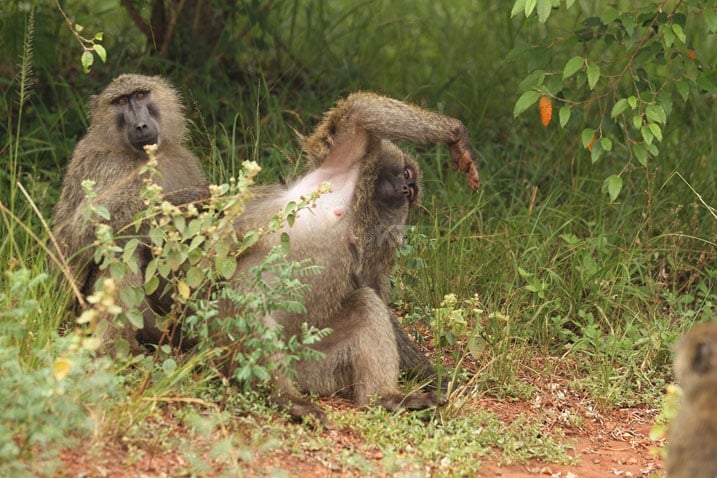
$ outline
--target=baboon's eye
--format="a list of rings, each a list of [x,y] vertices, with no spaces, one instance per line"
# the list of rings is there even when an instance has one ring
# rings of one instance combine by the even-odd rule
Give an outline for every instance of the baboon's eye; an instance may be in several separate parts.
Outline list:
[[[414,173],[412,169],[408,167],[404,168],[404,178],[409,180],[414,178],[413,177]]]
[[[141,100],[145,98],[145,92],[137,92],[136,94],[135,92],[135,97],[137,100]]]
[[[123,96],[124,97],[121,97],[116,100],[116,104],[123,106],[127,104],[127,98]]]

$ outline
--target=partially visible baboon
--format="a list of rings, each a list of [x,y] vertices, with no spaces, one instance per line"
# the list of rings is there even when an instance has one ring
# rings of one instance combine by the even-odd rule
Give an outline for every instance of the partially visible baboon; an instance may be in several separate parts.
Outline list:
[[[678,412],[671,425],[668,440],[668,453],[666,461],[667,478],[708,478],[717,477],[717,322],[698,325],[681,338],[676,347],[676,356],[674,364],[674,375],[683,392]]]
[[[303,321],[319,328],[329,327],[334,331],[314,347],[326,355],[323,360],[298,362],[295,381],[279,374],[275,379],[275,400],[298,419],[310,415],[323,419],[322,411],[303,398],[301,391],[327,395],[342,392],[350,396],[358,406],[366,405],[372,395],[387,409],[428,407],[437,403],[435,393],[403,394],[398,388],[399,368],[415,368],[427,373],[432,371],[427,359],[414,347],[388,308],[389,278],[397,248],[402,242],[408,211],[418,197],[419,168],[414,159],[396,146],[392,141],[448,143],[454,164],[465,172],[471,188],[478,188],[478,176],[466,128],[460,121],[395,100],[368,93],[355,93],[326,114],[314,133],[303,142],[312,170],[287,186],[275,185],[257,187],[243,214],[235,220],[239,231],[261,226],[289,201],[296,201],[327,181],[332,184],[332,192],[321,196],[314,208],[301,214],[292,227],[283,229],[291,238],[289,260],[309,259],[323,267],[321,273],[305,278],[311,288],[305,298],[306,314],[278,311],[265,318],[266,325],[281,325],[287,336],[299,335]],[[239,272],[245,271],[259,262],[266,250],[279,242],[279,233],[264,238],[247,254],[239,259]],[[223,302],[221,314],[233,314],[231,305]]]
[[[108,222],[117,233],[133,222],[137,213],[146,208],[140,194],[144,178],[139,173],[149,160],[144,145],[158,144],[156,155],[158,175],[153,181],[162,187],[166,199],[176,205],[187,203],[208,196],[208,185],[197,158],[181,144],[184,136],[185,124],[179,93],[163,78],[131,74],[117,76],[99,95],[90,98],[91,123],[86,135],[78,142],[64,176],[61,197],[54,209],[53,232],[64,254],[68,259],[76,282],[82,294],[90,294],[101,273],[93,260],[92,244],[95,238],[93,225],[83,221],[83,212],[88,205],[81,185],[84,180],[94,180],[95,204],[106,208],[111,216]],[[138,332],[136,339],[140,342],[156,342],[161,335],[154,325],[155,315],[150,305],[161,309],[164,299],[155,296],[144,305],[145,328]],[[142,269],[136,274],[128,278],[126,285],[143,285]],[[140,264],[146,265],[146,250],[139,250]],[[134,343],[134,331],[122,332]],[[135,233],[132,228],[124,234]],[[113,340],[111,336],[106,336],[107,342]]]

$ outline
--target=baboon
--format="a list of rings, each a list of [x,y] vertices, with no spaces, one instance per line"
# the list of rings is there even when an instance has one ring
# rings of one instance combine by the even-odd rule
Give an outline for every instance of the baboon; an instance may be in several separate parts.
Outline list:
[[[699,324],[678,341],[676,348],[676,357],[674,363],[674,375],[683,392],[678,412],[671,425],[668,440],[668,452],[666,462],[667,478],[711,478],[717,476],[717,390],[717,322]]]
[[[322,360],[298,362],[295,381],[278,374],[274,382],[274,400],[298,420],[309,415],[325,420],[322,410],[303,398],[301,392],[328,395],[343,391],[359,406],[367,405],[371,396],[391,411],[400,408],[415,409],[429,407],[438,403],[434,392],[405,394],[398,389],[399,367],[422,369],[425,374],[432,371],[427,360],[408,339],[388,307],[389,277],[397,248],[402,242],[408,212],[418,199],[420,170],[415,160],[396,146],[393,141],[448,143],[454,165],[463,170],[473,190],[478,187],[478,175],[466,128],[460,121],[395,100],[369,93],[354,93],[327,113],[312,135],[305,139],[303,146],[311,166],[310,171],[287,186],[275,185],[255,187],[252,199],[234,223],[239,232],[262,225],[289,201],[296,200],[316,189],[320,183],[329,181],[333,191],[319,197],[315,206],[282,231],[290,236],[289,260],[309,259],[324,269],[318,274],[305,279],[311,287],[305,298],[306,314],[278,311],[264,318],[268,326],[281,325],[286,336],[299,335],[302,323],[334,330],[314,347],[326,355]],[[264,253],[279,241],[279,233],[261,239],[253,251],[239,258],[238,271],[245,271],[259,262]],[[222,303],[219,314],[232,314],[231,304]]]
[[[155,144],[158,174],[153,181],[162,187],[165,199],[177,206],[209,196],[208,185],[197,158],[181,144],[184,136],[185,124],[179,93],[162,77],[124,74],[117,77],[99,94],[90,98],[90,111],[91,123],[86,135],[76,145],[64,176],[60,198],[54,209],[53,232],[63,253],[68,259],[75,280],[82,294],[88,295],[93,292],[94,283],[102,274],[93,260],[94,227],[83,221],[83,212],[88,205],[81,185],[84,180],[94,180],[95,203],[106,208],[111,216],[108,223],[117,233],[133,222],[137,213],[146,208],[139,194],[145,180],[139,173],[149,160],[143,146]],[[161,297],[157,294],[147,300],[143,308],[145,327],[135,334],[131,329],[122,332],[134,348],[140,343],[158,341],[162,333],[155,327],[155,310],[166,308],[168,297]],[[143,285],[142,270],[126,279],[129,285]],[[146,265],[148,251],[140,249],[138,258],[141,265]],[[111,347],[112,336],[104,337]],[[124,233],[135,233],[133,229]]]

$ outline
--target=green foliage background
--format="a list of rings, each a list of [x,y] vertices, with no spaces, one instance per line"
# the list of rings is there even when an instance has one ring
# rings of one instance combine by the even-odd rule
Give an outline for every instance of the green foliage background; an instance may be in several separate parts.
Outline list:
[[[167,75],[183,94],[189,120],[188,144],[203,160],[208,174],[217,184],[237,175],[243,159],[255,160],[263,169],[258,182],[286,180],[302,169],[295,131],[306,134],[336,99],[358,89],[374,90],[456,116],[466,123],[480,160],[481,191],[471,195],[460,176],[449,171],[445,147],[413,147],[425,172],[425,195],[394,277],[394,300],[416,338],[433,322],[434,342],[445,356],[463,357],[482,374],[467,381],[486,393],[524,397],[532,392],[519,378],[537,355],[569,366],[569,383],[607,407],[654,402],[670,379],[671,346],[676,337],[696,322],[714,319],[717,299],[717,177],[715,85],[715,10],[708,1],[569,2],[520,0],[513,5],[500,1],[330,1],[325,0],[202,2],[206,10],[172,10],[167,1],[165,14],[176,17],[173,35],[158,27],[151,42],[118,0],[66,1],[60,4],[73,26],[68,26],[53,0],[10,1],[0,8],[0,160],[0,261],[11,273],[0,278],[0,320],[7,325],[21,319],[26,335],[4,334],[0,341],[3,361],[19,359],[23,370],[52,370],[60,325],[73,318],[49,281],[32,280],[46,272],[47,221],[59,193],[62,170],[88,124],[86,99],[122,71]],[[635,160],[634,145],[647,142],[641,127],[654,123],[660,128],[659,154]],[[619,31],[630,17],[652,47],[640,58],[634,40]],[[536,102],[541,95],[550,95],[556,112],[547,128],[540,123]],[[106,62],[82,42],[77,35],[100,43],[106,53]],[[146,21],[151,14],[148,2],[129,2]],[[630,64],[630,73],[617,83],[612,67]],[[83,70],[82,56],[88,51],[95,56],[88,75]],[[596,134],[600,153],[585,147]],[[101,384],[104,370],[86,369]],[[18,282],[32,284],[17,300]],[[87,400],[103,401],[103,393],[89,393]],[[633,108],[629,96],[638,96],[642,106]],[[4,366],[0,379],[15,379]],[[650,109],[659,103],[666,117]],[[631,126],[638,114],[645,124]],[[446,306],[445,294],[457,296]],[[432,320],[437,307],[442,320]]]

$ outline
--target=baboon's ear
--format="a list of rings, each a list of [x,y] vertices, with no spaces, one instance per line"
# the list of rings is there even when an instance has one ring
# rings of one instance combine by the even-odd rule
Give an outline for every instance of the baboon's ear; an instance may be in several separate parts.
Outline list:
[[[693,359],[692,366],[693,370],[699,374],[703,374],[709,371],[711,367],[711,360],[712,350],[710,344],[706,342],[701,342],[696,346]]]

